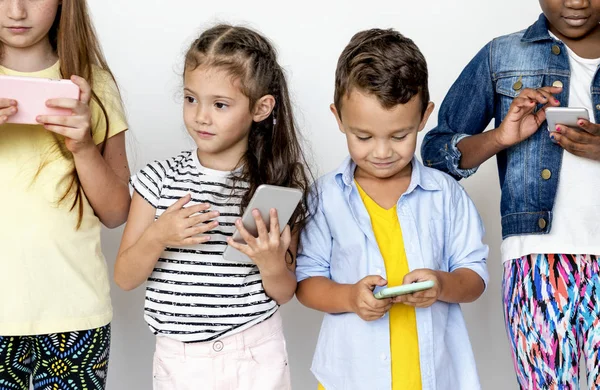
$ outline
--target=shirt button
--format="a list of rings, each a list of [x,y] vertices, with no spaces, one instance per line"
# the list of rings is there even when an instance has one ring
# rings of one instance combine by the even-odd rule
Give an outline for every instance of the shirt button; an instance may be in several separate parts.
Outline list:
[[[553,82],[552,85],[554,87],[562,88],[563,87],[563,83],[559,80],[557,80]]]
[[[558,55],[561,53],[561,50],[559,46],[555,44],[554,46],[553,44],[551,49],[553,54]]]
[[[222,342],[220,341],[216,341],[213,345],[213,349],[217,352],[218,352],[222,351],[224,346]]]
[[[541,173],[541,177],[545,180],[549,180],[551,177],[551,171],[547,169],[543,169]]]
[[[521,81],[520,80],[516,82],[515,82],[512,87],[514,91],[520,91],[522,89],[523,85]]]
[[[387,356],[386,354],[382,354],[381,356],[381,360],[384,362],[387,361]]]
[[[547,223],[545,219],[544,218],[540,218],[538,221],[538,225],[540,228],[541,229],[545,229],[547,225]]]
[[[376,269],[375,272],[377,275],[381,275],[382,271],[381,269]]]

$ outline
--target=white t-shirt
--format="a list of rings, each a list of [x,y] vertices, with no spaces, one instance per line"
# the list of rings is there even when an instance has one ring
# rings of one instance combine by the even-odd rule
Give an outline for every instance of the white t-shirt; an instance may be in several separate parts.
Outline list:
[[[161,255],[147,282],[145,304],[145,319],[153,333],[185,342],[194,342],[214,340],[240,332],[270,317],[278,308],[277,303],[266,295],[257,265],[225,260],[222,255],[227,245],[226,239],[234,233],[236,219],[240,217],[241,194],[249,187],[246,182],[233,182],[230,172],[212,170],[201,165],[196,150],[182,152],[179,156],[149,164],[131,178],[131,183],[135,190],[156,209],[156,218],[160,217],[166,209],[189,192],[193,198],[187,206],[202,203],[210,203],[212,211],[220,211],[218,228],[208,232],[212,240],[203,244],[184,247],[167,247]]]
[[[503,242],[501,248],[503,261],[514,259],[527,255],[540,253],[547,254],[577,254],[600,255],[600,162],[585,158],[576,156],[568,152],[564,151],[555,203],[553,209],[553,218],[551,230],[548,234],[534,234],[508,237]],[[569,107],[583,107],[587,109],[590,115],[590,121],[594,122],[594,109],[591,93],[591,84],[600,64],[600,59],[585,59],[580,57],[567,47],[571,71],[569,93]]]

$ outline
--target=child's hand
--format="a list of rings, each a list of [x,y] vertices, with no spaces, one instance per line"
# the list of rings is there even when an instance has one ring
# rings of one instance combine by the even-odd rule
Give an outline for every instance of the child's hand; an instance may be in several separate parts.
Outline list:
[[[553,137],[553,140],[567,151],[574,155],[598,161],[600,161],[600,125],[583,119],[579,119],[578,124],[581,130],[561,125],[557,125],[556,132],[550,133],[550,137]]]
[[[375,298],[373,292],[376,286],[385,286],[388,282],[380,276],[376,275],[371,275],[362,279],[352,286],[350,298],[350,307],[352,308],[352,312],[356,313],[360,318],[366,321],[373,321],[381,318],[388,312],[392,304],[392,299],[382,299],[380,300]]]
[[[96,147],[92,138],[91,129],[91,111],[89,107],[89,103],[91,99],[91,88],[85,79],[78,76],[72,76],[71,81],[80,87],[80,96],[79,100],[65,98],[51,99],[46,102],[47,107],[69,109],[73,113],[70,115],[42,115],[37,117],[37,121],[47,129],[65,137],[65,144],[68,150],[75,154],[81,151],[92,147]]]
[[[0,126],[8,121],[8,117],[17,113],[18,110],[16,101],[11,99],[0,98]]]
[[[241,219],[236,220],[236,226],[245,242],[245,244],[235,242],[230,236],[227,241],[229,245],[248,256],[258,267],[261,273],[272,271],[275,273],[279,272],[285,266],[285,256],[291,242],[291,234],[289,225],[285,227],[280,235],[280,228],[276,209],[270,209],[270,230],[268,231],[259,211],[255,209],[252,212],[258,232],[258,237],[255,237],[246,230],[243,225]]]
[[[506,148],[519,143],[528,138],[536,132],[546,118],[545,108],[553,106],[559,106],[560,104],[553,95],[561,92],[563,88],[553,87],[545,87],[537,89],[524,89],[513,101],[509,109],[507,114],[501,124],[496,130],[496,137],[498,144]],[[537,104],[544,104],[543,108],[534,113],[534,110]]]
[[[403,285],[404,285],[416,282],[426,281],[430,280],[434,282],[434,286],[429,289],[399,296],[392,299],[393,303],[403,303],[410,306],[421,308],[427,308],[437,301],[441,295],[443,287],[436,271],[429,269],[417,269],[404,276]]]
[[[205,203],[183,208],[191,199],[191,195],[187,194],[167,209],[150,227],[155,238],[164,246],[172,246],[170,247],[195,245],[203,243],[211,239],[210,237],[202,234],[218,226],[218,221],[206,222],[219,216],[219,211],[206,212],[202,213],[210,208],[210,205]]]

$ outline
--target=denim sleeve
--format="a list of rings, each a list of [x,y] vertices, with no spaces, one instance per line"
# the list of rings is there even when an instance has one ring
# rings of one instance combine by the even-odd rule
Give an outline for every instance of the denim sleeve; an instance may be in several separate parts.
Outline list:
[[[459,164],[461,157],[461,153],[457,145],[463,138],[483,132],[494,116],[494,90],[490,65],[490,57],[491,43],[483,47],[465,68],[450,89],[440,108],[437,126],[431,130],[425,135],[421,148],[422,161],[427,165],[445,172],[457,179],[465,178],[475,173],[478,167],[470,169],[460,169]]]
[[[296,275],[298,282],[308,278],[320,276],[330,278],[330,264],[332,245],[332,236],[323,209],[322,198],[320,202],[318,196],[311,196],[311,209],[315,210],[314,214],[310,217],[300,236],[300,244],[297,258]],[[317,193],[316,189],[313,194]]]
[[[485,232],[480,216],[474,204],[463,188],[457,183],[455,183],[451,202],[448,241],[446,242],[447,250],[448,268],[450,272],[460,268],[465,268],[470,269],[478,274],[482,279],[487,287],[489,277],[486,263],[489,252],[488,246],[482,242]]]

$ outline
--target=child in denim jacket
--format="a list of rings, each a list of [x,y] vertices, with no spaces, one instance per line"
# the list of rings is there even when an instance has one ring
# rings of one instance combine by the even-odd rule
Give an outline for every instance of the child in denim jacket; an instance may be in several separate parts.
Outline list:
[[[600,1],[540,0],[543,13],[535,23],[526,30],[497,38],[485,46],[466,67],[450,90],[440,109],[438,126],[426,135],[422,147],[422,156],[426,164],[449,173],[459,179],[473,174],[479,165],[494,155],[497,157],[501,190],[502,242],[504,314],[518,380],[523,389],[578,387],[579,353],[584,352],[590,386],[600,385],[599,367],[600,337],[596,324],[600,319],[600,307],[597,292],[600,287],[598,260],[600,253],[600,141],[600,103]],[[549,130],[546,121],[546,107],[586,107],[591,119],[580,118],[577,128],[560,124]],[[493,117],[495,129],[483,131]]]

